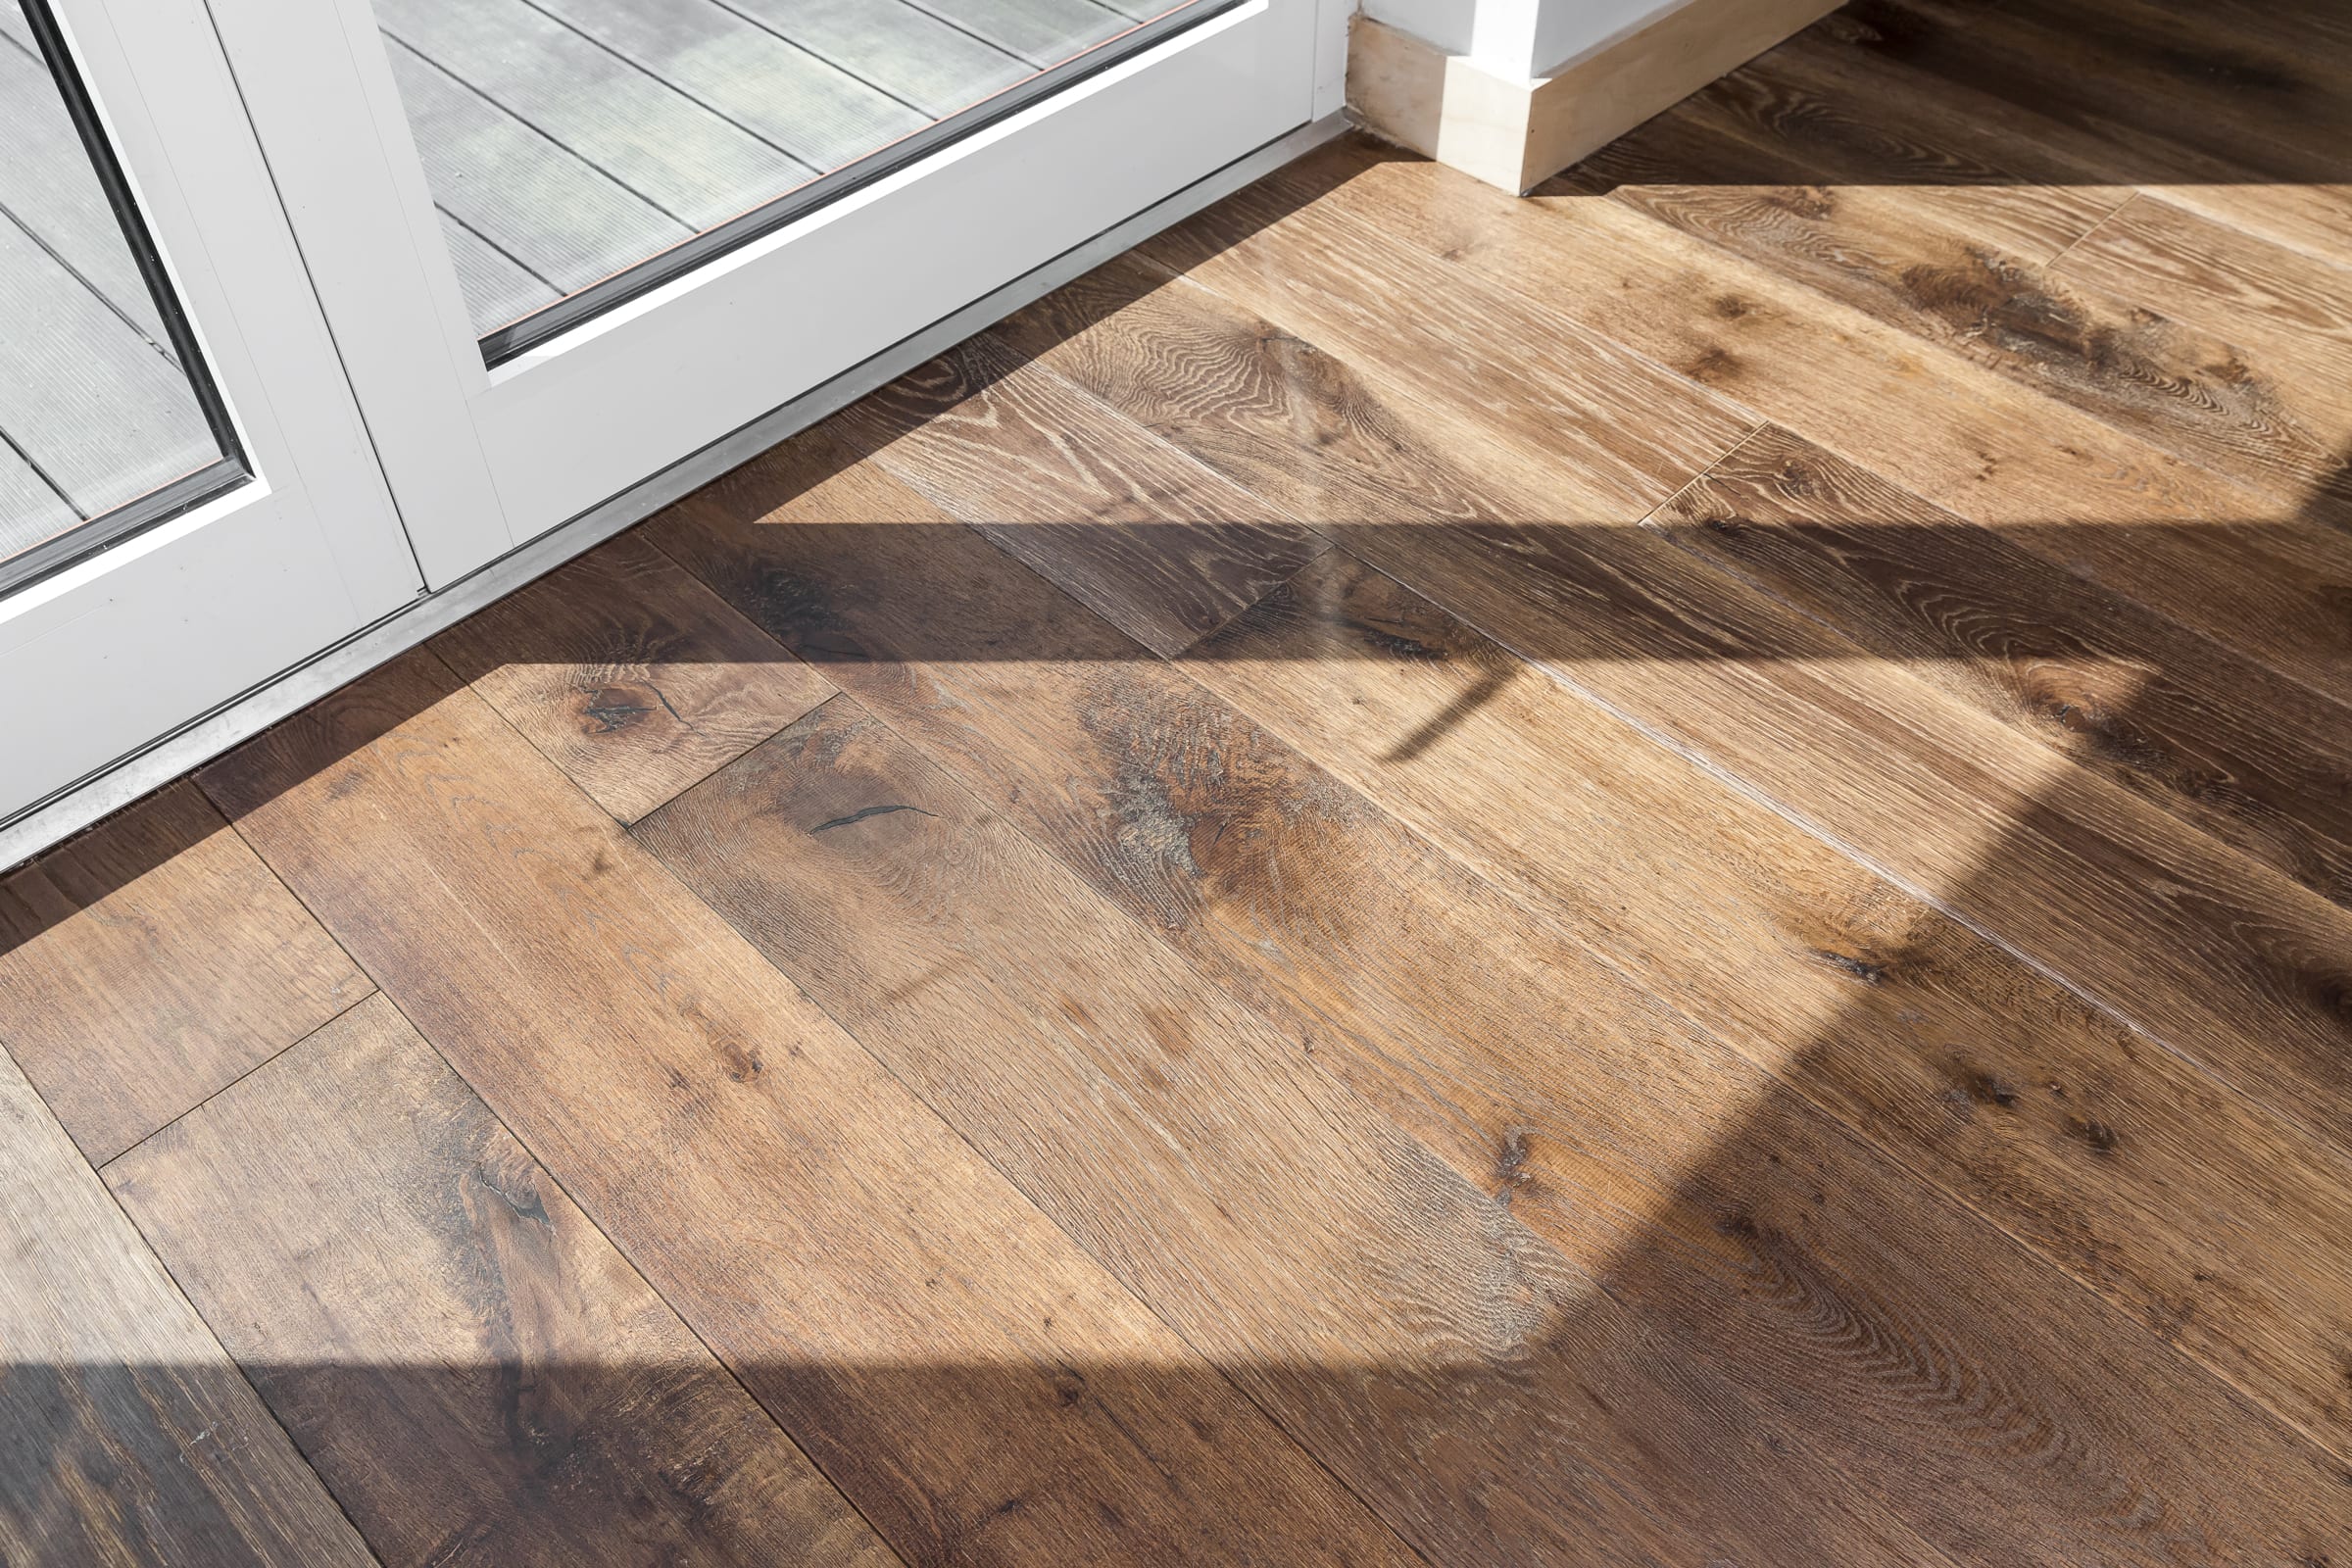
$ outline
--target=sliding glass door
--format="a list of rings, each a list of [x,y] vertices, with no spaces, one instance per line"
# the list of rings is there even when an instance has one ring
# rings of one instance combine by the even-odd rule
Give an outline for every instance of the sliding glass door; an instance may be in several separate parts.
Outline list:
[[[138,0],[0,0],[0,687],[10,692],[7,743],[0,746],[0,823],[409,600],[420,582],[221,60],[198,11]]]
[[[0,685],[12,695],[8,744],[0,749],[0,850],[17,850],[76,810],[61,795],[378,622],[368,648],[396,646],[403,613],[441,589],[797,400],[1335,108],[1346,0],[0,0]]]
[[[1311,118],[1318,40],[1339,19],[1332,0],[213,0],[225,39],[429,582],[442,584],[589,508]]]

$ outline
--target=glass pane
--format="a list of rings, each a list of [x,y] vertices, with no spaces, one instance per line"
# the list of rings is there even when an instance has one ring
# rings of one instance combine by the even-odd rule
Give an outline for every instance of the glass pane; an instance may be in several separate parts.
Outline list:
[[[0,0],[0,588],[241,478],[209,390],[192,382],[185,327],[150,283],[162,274],[140,259],[151,254],[143,226],[115,197],[122,188],[115,167],[94,162],[86,104],[68,65],[61,76],[57,33],[36,0]]]
[[[660,280],[884,168],[1224,5],[1171,0],[374,0],[471,318],[492,359],[639,290],[612,283],[655,261]]]

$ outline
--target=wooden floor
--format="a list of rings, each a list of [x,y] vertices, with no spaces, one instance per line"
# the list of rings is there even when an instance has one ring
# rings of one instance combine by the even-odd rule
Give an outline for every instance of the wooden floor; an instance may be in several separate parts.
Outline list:
[[[221,456],[18,0],[0,0],[0,562],[217,460]]]
[[[1206,1564],[2291,1565],[2352,1564],[2352,22],[2342,10],[2221,0],[1862,0],[1522,202],[1356,139],[1333,145],[1089,276],[0,883],[0,1558],[11,1562]]]

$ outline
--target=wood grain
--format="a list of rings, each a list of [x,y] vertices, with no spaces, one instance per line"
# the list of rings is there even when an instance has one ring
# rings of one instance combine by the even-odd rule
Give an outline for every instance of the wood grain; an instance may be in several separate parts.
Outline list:
[[[617,538],[442,634],[433,645],[458,674],[607,810],[623,822],[634,821],[826,699],[832,685],[734,612],[634,532]]]
[[[2278,1429],[2222,1460],[2246,1436],[2244,1408],[2186,1363],[2150,1359],[2136,1330],[1891,1166],[1723,1044],[1645,999],[1613,970],[1176,672],[1112,648],[1106,631],[1044,584],[1023,585],[980,551],[920,547],[936,569],[911,581],[906,534],[800,528],[758,530],[760,556],[798,583],[800,623],[823,638],[845,684],[1076,872],[1428,1144],[1627,1302],[1673,1326],[1689,1353],[1773,1412],[1786,1436],[1956,1555],[1999,1538],[2003,1559],[2063,1561],[2132,1550],[2084,1524],[2090,1498],[2121,1483],[2166,1498],[2165,1510],[2261,1552],[2326,1537],[2339,1519],[2331,1464]],[[672,808],[695,824],[689,863],[744,868],[689,873],[749,930],[784,929],[769,945],[789,966],[829,962],[815,932],[852,916],[808,898],[815,878],[769,841],[775,788],[733,786],[730,772]],[[1900,1372],[1947,1356],[2001,1384],[1999,1420],[1945,1413],[1921,1437],[1923,1390]],[[2203,1480],[2203,1464],[2162,1473],[2140,1455],[2209,1443],[2223,1467],[2303,1475],[2294,1492],[2251,1511]],[[669,544],[736,578],[746,544],[714,523]],[[2013,1454],[2008,1419],[2070,1432],[2064,1463]],[[1262,666],[1266,683],[1311,693],[1323,678],[1313,657]],[[703,800],[733,788],[769,805],[739,832]],[[2288,1271],[2326,1321],[2344,1269]],[[1261,618],[1252,612],[1186,662],[1216,681],[1235,631]],[[937,891],[924,906],[1004,908],[1005,896]],[[2326,1354],[2298,1364],[2309,1396],[2332,1398]],[[1697,776],[1684,810],[1704,821],[1721,787]],[[1984,1329],[2006,1309],[2035,1324],[2041,1339]],[[2169,1411],[2109,1454],[2095,1438]],[[2273,1132],[2310,1169],[2341,1179],[2299,1139]],[[1642,900],[1646,915],[1671,928],[1688,905]],[[1753,1288],[1769,1272],[1807,1280],[1793,1296]],[[1458,699],[1470,707],[1511,678],[1498,670]],[[1082,991],[1092,1021],[1104,1018],[1100,982]],[[2000,1523],[1960,1497],[2002,1497]],[[1547,765],[1529,780],[1577,777],[1573,767]],[[970,858],[933,842],[934,860]],[[856,887],[900,881],[868,870]],[[2274,1507],[2297,1522],[2274,1535]]]
[[[833,434],[951,515],[975,524],[997,543],[1162,654],[1175,653],[1259,597],[1324,547],[1321,539],[1045,369],[1027,365],[985,334],[931,362],[836,417]]]
[[[1788,433],[1767,428],[1675,498],[1652,519],[1679,543],[1838,629],[1877,659],[1894,663],[2340,904],[2352,904],[2352,712],[2005,542]]]
[[[2352,913],[2226,849],[2086,770],[2059,760],[1992,718],[1936,696],[1929,686],[1639,531],[1519,529],[1484,541],[1398,529],[1363,537],[1377,564],[1660,739],[1708,760],[1861,858],[2066,977],[2095,999],[2288,1118],[2343,1146],[2352,1141],[2352,1076],[2347,1076],[2344,954],[2352,954]]]
[[[1390,161],[1367,143],[1353,142],[1296,164],[1140,247],[1139,256],[1228,297],[1235,305],[1340,357],[1432,419],[1458,422],[1493,434],[1497,453],[1524,446],[1543,453],[1542,464],[1521,465],[1513,476],[1545,503],[1544,518],[1634,520],[1736,444],[1761,421],[1750,410],[1714,393],[1651,356],[1587,328],[1537,288],[1497,286],[1470,275],[1443,251],[1384,230],[1391,204],[1359,200],[1362,177]],[[1513,200],[1446,172],[1445,190],[1471,189],[1514,209]],[[1372,222],[1351,215],[1378,207]]]
[[[1322,1072],[1298,1046],[1224,996],[848,699],[840,698],[651,817],[635,832],[1028,1192],[1429,1558],[1449,1563],[1906,1560],[1926,1549],[1771,1436],[1736,1396],[1693,1366],[1657,1376],[1667,1344],[1508,1213]],[[1795,1474],[1802,1504],[1745,1515],[1733,1499]],[[1137,800],[1135,833],[1184,839],[1188,826]]]
[[[234,1563],[305,1568],[372,1568],[374,1559],[17,1068],[0,1054],[0,1556],[12,1563]]]
[[[379,995],[107,1167],[107,1181],[386,1564],[894,1563],[898,1560],[468,1089]]]
[[[373,987],[303,907],[252,854],[193,786],[183,782],[166,788],[0,882],[0,1038],[91,1161],[102,1163],[366,996]]]
[[[1226,304],[1188,279],[1174,279],[1131,256],[1118,259],[1037,302],[990,330],[1024,357],[1052,370],[1290,515],[1330,531],[1362,524],[1492,520],[1539,514],[1544,502],[1490,471],[1470,473],[1446,462],[1419,438],[1419,413],[1396,406],[1314,342]]]
[[[1951,215],[1895,190],[1823,183],[1764,185],[1619,184],[1614,198],[1849,306],[1909,336],[1936,345],[2027,389],[2296,506],[2333,478],[2352,440],[2352,399],[2250,345],[2220,338],[2058,274],[2004,247],[1982,221],[1961,229],[1943,226]],[[2078,237],[2103,214],[2095,207],[2068,215]],[[1705,167],[1704,149],[1690,155],[1690,167]]]
[[[2338,1246],[2352,1163],[2159,1048],[2052,978],[1567,690],[1391,578],[1341,555],[1316,566],[1189,657],[1183,667],[1496,885],[1550,913],[1633,979],[1937,1186],[1957,1196],[2339,1454],[2352,1446],[2352,1418],[2339,1374],[2351,1255]]]
[[[2352,359],[2352,272],[2160,201],[2139,199],[2114,213],[2067,255],[2056,270],[2220,334],[2250,341],[2315,376],[2338,375]]]
[[[1836,13],[1783,49],[1783,57],[1837,62],[1877,100],[1930,107],[1948,121],[2003,145],[2002,162],[2021,171],[2030,159],[2061,180],[2069,167],[2093,182],[2127,185],[2320,259],[2341,258],[2344,226],[2352,218],[2352,172],[2328,163],[2324,139],[2314,145],[2322,160],[2303,180],[2283,180],[2146,122],[2144,105],[2132,105],[2126,116],[2080,112],[2068,92],[2002,94],[2000,80],[2014,69],[2007,61],[1978,62],[1957,72],[1943,70],[1937,53],[1949,47],[1950,11],[1939,22],[1893,6],[1856,3]],[[2276,7],[2278,21],[2310,38],[2328,25],[2328,0]],[[2095,52],[2095,28],[2082,40]]]
[[[1401,1548],[1297,1447],[909,1093],[430,658],[418,653],[396,662],[203,771],[205,787],[387,986],[398,1004],[597,1225],[906,1560],[1028,1563],[1178,1559],[1350,1564],[1405,1561]]]
[[[1309,157],[1150,244],[1145,253],[1228,297],[1237,309],[1292,324],[1439,426],[1467,425],[1470,394],[1423,396],[1422,357],[1379,332],[1341,341],[1286,303],[1295,274],[1315,275],[1316,257],[1334,249],[1404,253],[1427,297],[1464,301],[1462,355],[1510,360],[1523,334],[1507,315],[1490,337],[1484,306],[1499,286],[1565,313],[1919,494],[2331,694],[2352,696],[2352,627],[2341,608],[2352,589],[2352,541],[2267,499],[1739,258],[1604,198],[1570,194],[1514,203],[1434,167],[1345,142]],[[1557,492],[1590,474],[1591,461],[1536,428],[1513,433],[1510,449],[1486,461],[1514,463],[1531,488]],[[1446,270],[1482,286],[1456,295]],[[1540,515],[1569,521],[1581,514],[1556,507]],[[1442,262],[1434,275],[1410,256]]]

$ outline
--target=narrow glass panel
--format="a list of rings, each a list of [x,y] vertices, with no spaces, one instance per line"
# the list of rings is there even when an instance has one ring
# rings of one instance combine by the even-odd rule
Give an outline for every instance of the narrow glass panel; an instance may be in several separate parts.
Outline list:
[[[1230,0],[375,0],[376,11],[472,320],[492,361],[632,295],[1169,31],[1226,8]]]
[[[114,164],[41,0],[0,0],[0,591],[62,561],[184,507],[243,477],[225,420],[193,354],[193,344]]]

